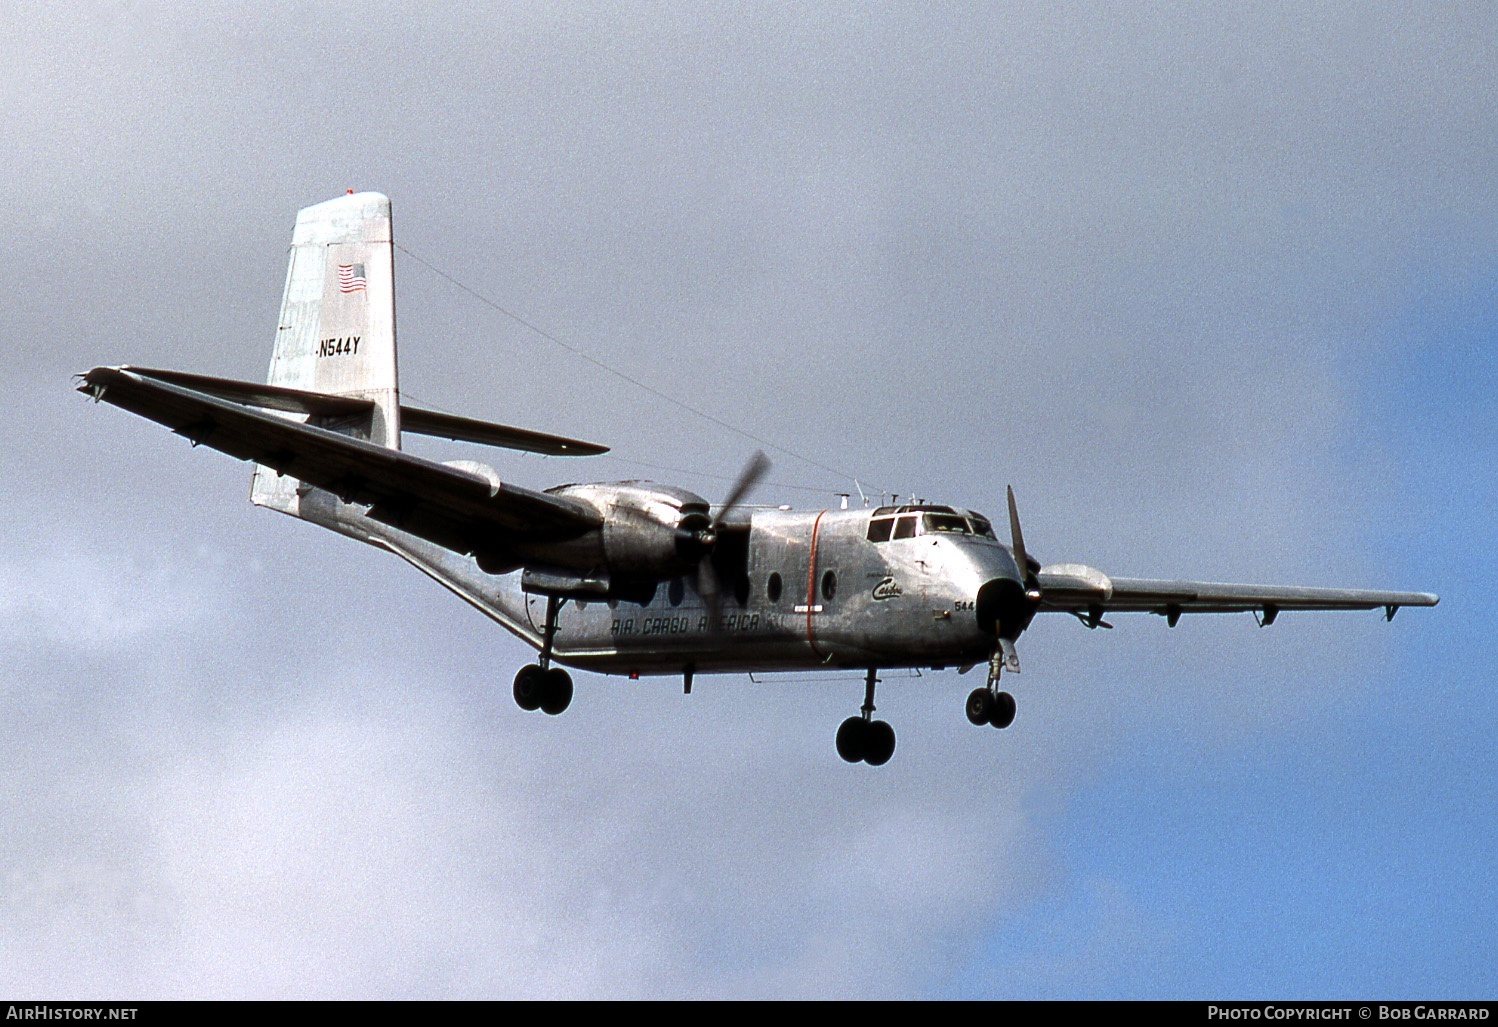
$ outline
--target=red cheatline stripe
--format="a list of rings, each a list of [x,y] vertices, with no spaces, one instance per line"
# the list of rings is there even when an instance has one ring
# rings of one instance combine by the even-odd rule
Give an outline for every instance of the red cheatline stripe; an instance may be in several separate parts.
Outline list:
[[[814,522],[808,559],[808,572],[806,596],[807,638],[814,654],[820,658],[822,656],[815,643],[813,632],[813,612],[815,592],[816,562],[816,553],[820,521],[826,511],[824,510],[818,513]]]

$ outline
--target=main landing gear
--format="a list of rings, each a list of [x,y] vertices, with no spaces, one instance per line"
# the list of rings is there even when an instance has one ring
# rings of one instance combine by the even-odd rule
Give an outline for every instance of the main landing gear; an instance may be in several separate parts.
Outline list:
[[[555,596],[547,598],[547,608],[542,647],[537,664],[522,666],[514,678],[513,695],[518,706],[525,711],[541,710],[550,716],[560,714],[569,707],[574,691],[570,675],[562,668],[550,666],[557,616],[561,603]]]
[[[1008,727],[1015,718],[1017,706],[1015,699],[1010,693],[997,689],[1005,653],[997,646],[990,662],[988,685],[972,690],[966,701],[966,714],[971,723],[979,726],[987,724],[1000,729]]]
[[[841,724],[836,735],[836,747],[841,758],[850,763],[862,761],[874,766],[884,765],[890,759],[895,748],[896,740],[894,730],[887,722],[870,719],[875,707],[873,701],[877,681],[875,668],[870,668],[867,675],[865,699],[860,716],[850,717]]]
[[[570,704],[574,690],[570,675],[563,669],[554,667],[548,668],[535,664],[522,666],[515,676],[513,690],[514,699],[520,708],[527,711],[541,710],[549,715],[556,715],[566,710]]]

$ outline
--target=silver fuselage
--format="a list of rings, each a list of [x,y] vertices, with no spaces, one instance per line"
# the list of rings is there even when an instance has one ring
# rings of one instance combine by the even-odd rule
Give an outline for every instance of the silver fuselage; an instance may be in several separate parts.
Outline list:
[[[560,663],[601,673],[636,675],[793,670],[832,667],[938,667],[982,663],[990,657],[995,636],[981,629],[975,611],[980,587],[997,579],[1019,579],[1010,549],[982,535],[937,533],[875,543],[867,540],[870,510],[799,510],[754,508],[739,511],[733,520],[749,531],[743,583],[725,590],[715,620],[690,575],[661,582],[648,601],[572,599],[561,605],[553,654]],[[327,493],[315,489],[302,498],[301,517],[400,555],[532,646],[541,647],[547,597],[522,590],[522,573],[487,574],[469,557],[460,556],[371,519]]]

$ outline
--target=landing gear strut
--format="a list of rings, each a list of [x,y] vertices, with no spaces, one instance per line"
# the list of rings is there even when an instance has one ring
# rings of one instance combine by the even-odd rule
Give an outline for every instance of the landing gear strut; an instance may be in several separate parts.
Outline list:
[[[1015,699],[1011,694],[998,688],[1001,672],[1007,661],[1008,653],[1013,651],[1012,642],[1009,647],[996,646],[990,662],[988,684],[972,691],[966,701],[966,715],[973,725],[987,724],[1000,729],[1008,727],[1015,718],[1017,706]]]
[[[543,643],[537,663],[524,666],[515,674],[513,695],[518,707],[527,711],[541,710],[549,715],[558,715],[567,709],[573,696],[573,685],[569,674],[561,668],[550,666],[558,612],[564,601],[550,595],[547,599],[546,621],[543,630]]]
[[[875,668],[870,668],[867,675],[865,697],[860,716],[850,717],[841,724],[836,735],[836,747],[841,758],[850,763],[862,761],[874,766],[884,765],[891,758],[896,742],[894,730],[887,722],[870,719],[875,710],[874,696],[877,680]]]

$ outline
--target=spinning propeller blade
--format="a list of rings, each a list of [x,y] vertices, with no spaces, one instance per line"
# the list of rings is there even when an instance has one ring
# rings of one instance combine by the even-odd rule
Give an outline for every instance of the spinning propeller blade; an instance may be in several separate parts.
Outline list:
[[[718,538],[718,529],[733,509],[739,505],[770,468],[770,462],[762,451],[756,451],[739,475],[708,531],[697,565],[697,589],[708,609],[710,634],[720,631],[721,614],[723,601],[721,582],[712,561],[713,550]]]
[[[1012,551],[1028,596],[1038,601],[1039,596],[1034,572],[1030,568],[1019,519],[1013,487],[1007,486],[1007,498],[1012,540]]]
[[[714,528],[723,521],[726,516],[757,484],[770,467],[770,462],[762,451],[756,451],[742,471],[721,507],[717,517],[714,522]]]
[[[1019,658],[1013,639],[1023,630],[1038,607],[1042,597],[1037,574],[1032,569],[1024,541],[1012,485],[1007,487],[1007,503],[1011,529],[1012,553],[1018,569],[1028,610],[1013,636],[1000,638],[996,659],[1001,659],[1005,668],[1015,673],[1020,671]]]

